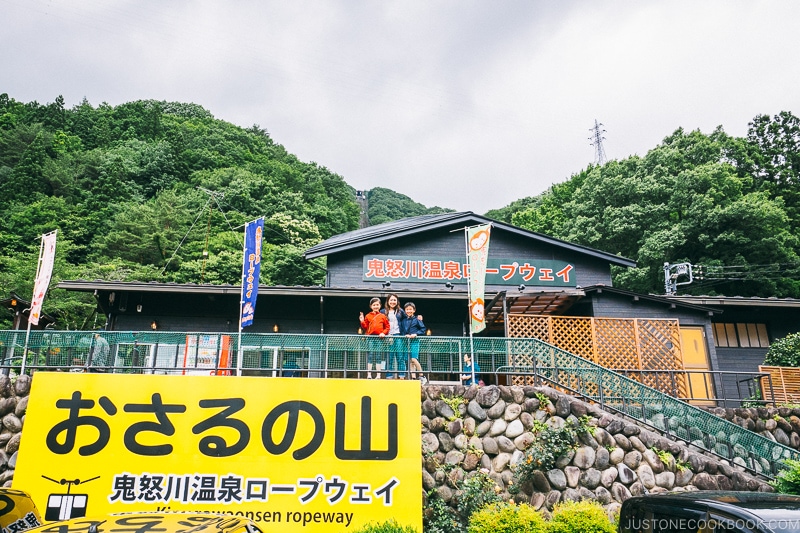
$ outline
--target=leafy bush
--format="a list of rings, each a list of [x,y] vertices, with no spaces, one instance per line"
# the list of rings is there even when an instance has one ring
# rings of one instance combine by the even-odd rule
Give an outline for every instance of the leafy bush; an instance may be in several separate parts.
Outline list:
[[[800,495],[800,461],[788,459],[784,461],[789,468],[785,470],[780,471],[777,476],[770,484],[775,488],[777,492],[788,494]]]
[[[588,432],[593,435],[595,428],[590,423],[589,417],[583,416],[577,426],[569,421],[564,427],[558,428],[547,426],[539,426],[535,424],[533,429],[537,438],[526,450],[522,460],[512,466],[514,477],[514,482],[509,488],[509,492],[513,494],[519,493],[524,485],[531,480],[536,470],[546,471],[553,468],[558,458],[569,451],[575,449],[577,445],[576,437],[578,433]]]
[[[433,490],[427,492],[427,504],[423,511],[423,530],[427,533],[460,533],[462,529],[455,510],[451,507]]]
[[[419,533],[416,529],[409,525],[401,525],[394,519],[382,522],[371,522],[355,530],[354,533]]]
[[[536,533],[546,531],[546,523],[540,514],[530,506],[525,504],[517,505],[512,502],[497,502],[485,506],[473,514],[469,521],[468,533]]]
[[[482,469],[473,475],[463,480],[460,485],[460,493],[458,497],[457,512],[461,521],[464,525],[468,524],[473,513],[487,505],[502,501],[502,499],[499,494],[501,490],[494,481],[488,476],[488,472]]]
[[[776,366],[800,367],[800,333],[792,333],[781,339],[774,341],[769,348],[765,357],[764,364]]]
[[[616,533],[616,529],[600,503],[595,501],[584,500],[579,502],[568,501],[557,504],[553,511],[552,518],[548,525],[548,533]]]
[[[462,533],[466,528],[472,515],[484,506],[502,501],[499,494],[501,490],[493,480],[488,476],[488,472],[483,469],[458,483],[456,498],[457,503],[455,508],[450,506],[433,490],[428,493],[428,500],[424,510],[423,523],[425,533]]]

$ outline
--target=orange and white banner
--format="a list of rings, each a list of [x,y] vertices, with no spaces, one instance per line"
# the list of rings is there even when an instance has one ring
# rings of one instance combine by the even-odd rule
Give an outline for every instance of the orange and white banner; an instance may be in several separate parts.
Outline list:
[[[56,231],[42,235],[39,263],[35,282],[31,308],[29,318],[29,323],[36,325],[38,324],[44,298],[49,287],[54,263],[56,243]]]
[[[466,228],[467,242],[467,255],[469,266],[469,305],[471,321],[471,332],[476,333],[485,329],[485,304],[484,300],[486,272],[491,225],[487,224]]]

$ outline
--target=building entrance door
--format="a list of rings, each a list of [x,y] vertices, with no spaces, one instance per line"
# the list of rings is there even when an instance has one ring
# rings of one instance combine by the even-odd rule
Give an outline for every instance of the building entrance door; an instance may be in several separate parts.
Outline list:
[[[703,327],[694,327],[680,326],[684,368],[687,372],[689,389],[688,394],[691,403],[695,405],[714,405],[714,386],[711,374],[702,373],[710,369],[705,339],[705,332]]]

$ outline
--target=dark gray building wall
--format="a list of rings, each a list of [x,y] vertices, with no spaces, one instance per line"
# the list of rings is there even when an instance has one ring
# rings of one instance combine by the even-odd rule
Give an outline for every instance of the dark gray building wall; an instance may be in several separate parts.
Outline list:
[[[736,392],[740,398],[747,398],[753,390],[751,386],[753,381],[752,376],[748,376],[746,373],[758,372],[758,368],[763,362],[768,348],[736,348],[716,347],[719,370],[727,372],[743,374],[727,374],[722,375],[723,385],[726,392]]]
[[[770,342],[790,334],[800,331],[800,309],[793,307],[759,307],[755,305],[745,307],[733,306],[724,306],[722,314],[714,316],[713,322],[730,323],[762,323],[766,324]]]
[[[160,331],[237,333],[238,329],[239,294],[217,295],[183,294],[137,294],[130,295],[123,311],[115,305],[109,329],[119,331],[149,331],[152,321],[156,320]],[[305,295],[268,295],[262,294],[258,296],[254,324],[243,329],[243,333],[271,333],[276,323],[281,333],[314,334],[357,334],[359,326],[358,318],[359,312],[369,313],[369,299],[373,296],[353,297],[341,297]],[[456,295],[453,300],[415,298],[414,302],[426,325],[436,336],[463,336],[468,309],[466,295],[462,297]],[[374,295],[384,301],[389,292],[376,290]],[[142,304],[142,313],[135,310],[138,304]],[[401,303],[410,300],[401,296]]]
[[[462,257],[466,255],[466,247],[463,231],[452,232],[445,230],[435,230],[412,237],[398,238],[386,242],[334,254],[328,256],[328,286],[344,288],[355,287],[371,287],[381,288],[381,282],[362,282],[363,256],[371,255]],[[497,229],[493,231],[489,249],[490,257],[541,260],[557,260],[569,262],[575,266],[574,274],[577,285],[584,287],[597,284],[611,285],[610,266],[608,262],[553,245],[542,243]],[[415,289],[441,289],[443,284],[392,281],[392,288]],[[489,292],[507,289],[509,285],[487,285],[485,289]]]

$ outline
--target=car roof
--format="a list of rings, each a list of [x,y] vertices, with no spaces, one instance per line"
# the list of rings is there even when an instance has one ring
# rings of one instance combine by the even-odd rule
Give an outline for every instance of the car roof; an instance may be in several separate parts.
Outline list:
[[[116,530],[156,531],[160,533],[236,533],[261,533],[260,529],[250,520],[244,517],[224,514],[184,512],[162,513],[132,512],[80,518],[48,523],[42,526],[27,531],[24,533],[68,533],[72,532],[93,533],[106,533]]]
[[[800,496],[776,493],[737,491],[688,491],[686,492],[674,492],[651,494],[633,497],[624,502],[622,512],[624,513],[629,509],[650,505],[667,506],[690,509],[712,509],[724,512],[740,512],[744,511],[758,517],[765,511],[777,509],[786,510],[800,510]]]

